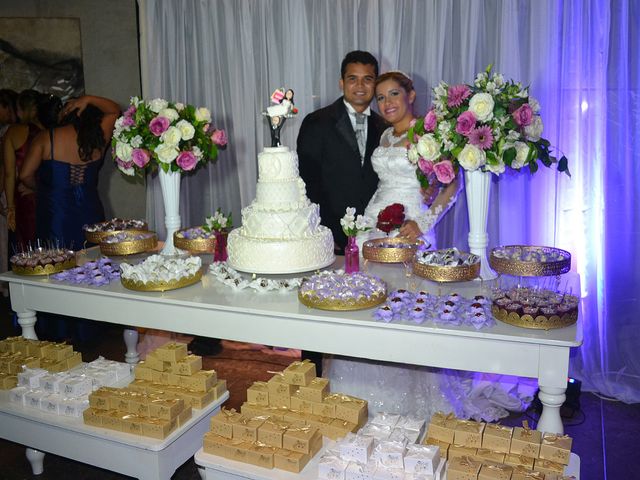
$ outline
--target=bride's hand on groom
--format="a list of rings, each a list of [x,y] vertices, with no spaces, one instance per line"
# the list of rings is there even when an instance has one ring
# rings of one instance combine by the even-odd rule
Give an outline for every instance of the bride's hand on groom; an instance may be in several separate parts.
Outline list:
[[[439,188],[435,182],[431,182],[428,188],[421,188],[420,191],[424,202],[427,206],[431,206],[437,196],[439,192]]]
[[[409,220],[403,223],[399,230],[400,236],[404,237],[412,241],[417,240],[422,234],[422,232],[415,221]]]

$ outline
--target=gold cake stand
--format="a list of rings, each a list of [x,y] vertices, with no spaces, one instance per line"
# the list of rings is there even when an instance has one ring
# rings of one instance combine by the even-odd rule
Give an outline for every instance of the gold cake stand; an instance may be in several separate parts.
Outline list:
[[[387,296],[386,292],[383,294],[359,300],[355,299],[340,300],[326,299],[311,295],[303,295],[300,291],[298,294],[298,298],[301,303],[307,307],[331,311],[349,311],[360,310],[374,307],[381,304],[386,300]]]
[[[125,233],[133,235],[144,234],[150,234],[148,237],[140,239],[119,242],[117,243],[108,243],[103,240],[100,243],[100,250],[103,255],[130,255],[132,254],[141,253],[155,249],[158,242],[156,232],[137,230],[126,230],[124,231],[113,232],[110,234],[115,235],[121,233]]]
[[[408,240],[401,237],[395,237],[393,238],[381,238],[365,241],[363,245],[363,257],[368,260],[381,263],[401,263],[410,261],[421,243]],[[390,246],[382,246],[384,245],[392,245]]]
[[[39,265],[35,267],[21,267],[14,265],[11,266],[12,272],[21,275],[30,275],[34,276],[43,275],[49,275],[61,272],[68,269],[76,267],[76,258],[72,258],[66,261],[53,264],[43,265]]]
[[[479,276],[480,270],[480,261],[470,265],[452,266],[427,265],[414,260],[413,265],[413,273],[421,277],[432,281],[444,283],[447,282],[461,282],[473,280]]]
[[[493,303],[492,308],[492,313],[495,318],[505,323],[520,327],[532,329],[541,329],[546,330],[566,327],[576,323],[578,316],[578,309],[576,308],[568,312],[561,315],[552,315],[550,316],[538,315],[534,317],[528,314],[521,315],[516,312],[510,312]]]
[[[161,292],[178,289],[192,285],[199,282],[203,275],[205,268],[202,267],[193,275],[173,281],[166,282],[162,281],[156,282],[149,282],[145,283],[138,281],[129,280],[121,277],[121,282],[124,287],[131,290],[146,292]]]
[[[137,231],[135,232],[144,231],[148,231],[148,225],[145,221],[140,229],[130,230],[120,230],[98,231],[94,231],[92,232],[84,230],[86,241],[97,244],[101,243],[103,239],[109,236],[120,232],[127,231]],[[109,222],[103,222],[105,224]]]
[[[554,276],[566,273],[570,270],[571,264],[571,253],[554,247],[536,246],[514,245],[493,248],[489,258],[489,262],[492,269],[499,273],[508,275],[519,276]],[[500,249],[511,249],[519,248],[524,252],[542,252],[546,254],[560,254],[563,258],[560,260],[545,262],[535,261],[526,261],[513,259],[509,259],[495,256],[495,252]]]
[[[204,238],[188,239],[183,237],[179,237],[178,234],[188,229],[184,229],[174,233],[174,247],[192,252],[212,252],[215,250],[216,240],[215,236],[208,238]]]

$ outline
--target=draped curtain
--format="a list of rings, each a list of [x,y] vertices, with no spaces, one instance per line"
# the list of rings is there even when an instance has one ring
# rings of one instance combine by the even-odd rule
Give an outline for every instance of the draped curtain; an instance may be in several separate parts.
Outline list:
[[[146,98],[162,97],[210,107],[215,125],[228,131],[229,147],[220,153],[218,162],[183,178],[181,202],[182,226],[198,225],[217,208],[233,212],[236,226],[240,224],[240,210],[254,199],[257,174],[257,153],[270,142],[267,124],[262,114],[275,87],[292,87],[299,116],[286,122],[282,135],[283,143],[293,147],[303,116],[340,96],[338,85],[340,63],[345,53],[356,48],[370,51],[380,60],[381,70],[400,69],[412,76],[417,91],[416,114],[424,114],[430,104],[431,90],[441,80],[452,83],[472,82],[476,73],[492,63],[496,71],[530,86],[530,93],[540,101],[546,138],[570,160],[571,178],[543,168],[537,174],[506,174],[493,180],[489,224],[490,246],[515,243],[551,245],[569,250],[573,256],[573,269],[580,274],[584,344],[572,357],[572,373],[583,381],[583,387],[630,402],[640,401],[640,336],[636,314],[640,308],[638,204],[640,96],[639,36],[640,2],[633,0],[466,0],[140,0],[143,89]],[[437,228],[439,244],[466,248],[467,224],[465,199],[463,195]],[[161,193],[156,179],[149,179],[147,193],[148,217],[161,234],[164,228]]]

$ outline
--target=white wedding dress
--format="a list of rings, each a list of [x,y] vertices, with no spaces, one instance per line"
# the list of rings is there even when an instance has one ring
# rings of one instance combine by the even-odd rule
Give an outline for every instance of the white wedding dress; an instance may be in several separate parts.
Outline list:
[[[326,355],[323,362],[323,376],[329,379],[331,391],[344,393],[365,399],[369,402],[369,413],[388,412],[403,414],[417,414],[428,420],[435,411],[453,412],[460,417],[494,421],[507,415],[509,410],[523,410],[531,400],[535,389],[535,384],[525,385],[511,377],[471,373],[337,356]],[[375,221],[380,210],[393,203],[404,204],[406,219],[415,220],[423,233],[422,238],[435,248],[434,227],[450,207],[455,203],[459,189],[451,189],[447,194],[439,195],[429,208],[424,204],[414,166],[408,161],[406,148],[404,144],[406,136],[394,137],[391,127],[382,134],[380,145],[372,154],[372,165],[379,177],[378,187],[364,213]],[[384,232],[374,229],[357,237],[361,252],[364,240],[387,236]],[[496,384],[501,377],[502,383]]]

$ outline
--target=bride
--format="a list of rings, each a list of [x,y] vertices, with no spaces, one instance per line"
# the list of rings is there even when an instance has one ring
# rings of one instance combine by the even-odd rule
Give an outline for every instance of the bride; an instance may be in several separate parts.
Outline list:
[[[325,356],[323,371],[330,382],[332,391],[344,392],[368,400],[370,412],[384,411],[405,414],[419,414],[428,419],[435,411],[455,412],[458,416],[492,421],[507,415],[507,410],[520,410],[529,398],[509,394],[502,388],[484,379],[483,375],[469,373],[335,356]],[[372,165],[379,178],[378,188],[365,210],[365,215],[375,220],[379,212],[390,204],[400,203],[404,206],[406,220],[399,230],[399,235],[414,240],[420,238],[435,248],[434,227],[456,200],[461,182],[457,179],[442,188],[433,187],[424,193],[416,176],[416,166],[410,163],[407,154],[407,132],[415,119],[412,108],[416,96],[412,80],[401,72],[391,71],[377,77],[375,95],[380,113],[391,126],[381,136],[380,145],[372,154]],[[366,239],[386,236],[384,232],[375,229],[358,236],[360,247]]]

